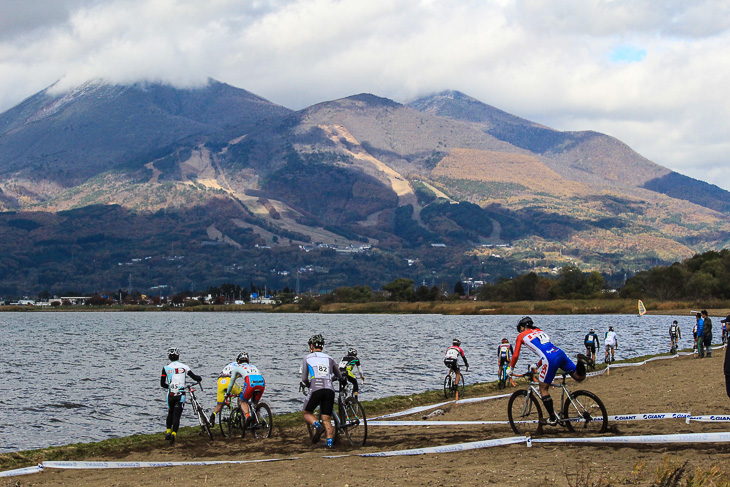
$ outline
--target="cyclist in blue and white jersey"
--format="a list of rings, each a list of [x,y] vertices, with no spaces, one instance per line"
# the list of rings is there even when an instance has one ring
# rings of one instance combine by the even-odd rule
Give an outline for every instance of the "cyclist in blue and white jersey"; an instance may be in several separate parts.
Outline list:
[[[333,448],[334,429],[331,423],[331,418],[335,401],[335,392],[332,379],[333,375],[342,383],[346,380],[341,373],[337,363],[328,355],[322,352],[325,341],[321,333],[311,337],[308,342],[310,353],[304,357],[301,369],[301,381],[303,385],[309,388],[309,392],[305,400],[303,408],[303,419],[316,430],[312,438],[313,443],[317,443],[323,433],[326,433],[327,448]],[[317,420],[313,413],[319,405],[321,416],[321,421]]]
[[[191,371],[190,367],[180,362],[179,359],[180,352],[178,348],[170,348],[168,351],[168,359],[172,361],[167,365],[163,367],[160,382],[161,387],[167,389],[167,398],[168,412],[166,420],[166,427],[167,427],[165,439],[174,444],[179,426],[180,419],[185,403],[185,387],[187,376],[197,382],[201,382],[202,378]]]
[[[596,349],[600,347],[599,339],[596,333],[594,328],[591,328],[589,332],[584,339],[584,344],[586,348],[586,356],[590,357],[595,363],[596,357]]]
[[[509,342],[507,338],[503,338],[501,343],[498,347],[497,354],[499,364],[497,369],[501,371],[501,369],[504,363],[509,364],[514,352],[512,345]]]
[[[539,356],[538,366],[539,374],[539,390],[542,401],[549,415],[548,424],[555,425],[557,422],[552,399],[549,393],[549,388],[552,383],[558,369],[561,369],[572,376],[577,381],[583,381],[586,377],[585,363],[592,364],[591,360],[582,354],[578,354],[578,365],[574,364],[562,350],[552,344],[548,335],[543,331],[536,327],[530,317],[526,316],[521,319],[517,325],[518,336],[516,341],[515,350],[508,370],[509,374],[518,361],[520,351],[523,345]]]
[[[227,389],[226,394],[235,393],[236,381],[239,376],[243,379],[243,384],[239,389],[240,404],[246,419],[247,425],[250,420],[250,412],[248,400],[253,400],[254,403],[258,402],[261,398],[265,390],[265,382],[263,377],[256,366],[249,364],[249,355],[245,352],[241,352],[238,357],[238,365],[232,368],[231,373],[231,380]]]

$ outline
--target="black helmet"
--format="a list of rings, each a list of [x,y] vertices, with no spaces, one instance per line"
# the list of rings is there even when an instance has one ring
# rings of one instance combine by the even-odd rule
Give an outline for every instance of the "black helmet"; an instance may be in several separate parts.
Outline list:
[[[503,338],[502,341],[502,343],[507,343],[510,341],[506,338]]]
[[[534,322],[533,324],[533,320],[528,316],[525,316],[518,322],[517,327],[517,331],[519,332],[521,327],[533,328]]]
[[[349,348],[347,352],[348,355],[354,357],[358,356],[357,355],[357,350],[353,348]]]
[[[460,346],[461,342],[460,339],[456,338],[454,338],[452,342],[453,345],[456,346]]]
[[[241,363],[249,363],[249,357],[247,352],[243,351],[238,354],[236,361],[240,364]]]
[[[320,334],[315,334],[317,335],[314,335],[309,339],[308,344],[313,346],[316,348],[321,348],[325,345],[325,341],[324,337]]]
[[[179,359],[180,352],[179,348],[175,347],[172,347],[168,349],[167,353],[168,357],[171,361],[175,361]]]

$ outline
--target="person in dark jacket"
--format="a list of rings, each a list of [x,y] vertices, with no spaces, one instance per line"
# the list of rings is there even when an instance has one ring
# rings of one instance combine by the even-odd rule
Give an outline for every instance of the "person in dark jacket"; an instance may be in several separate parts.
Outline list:
[[[710,358],[712,350],[711,348],[712,334],[712,322],[706,310],[701,311],[703,322],[703,327],[702,327],[704,347],[705,353],[705,357]]]

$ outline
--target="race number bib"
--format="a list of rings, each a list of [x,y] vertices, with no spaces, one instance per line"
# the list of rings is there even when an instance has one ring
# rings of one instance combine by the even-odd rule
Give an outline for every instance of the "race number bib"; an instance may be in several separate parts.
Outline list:
[[[452,348],[451,348],[447,350],[446,354],[446,358],[451,359],[457,359],[458,357],[458,352],[456,349]]]
[[[541,331],[540,332],[529,337],[530,342],[531,341],[536,339],[540,341],[541,344],[546,344],[550,342],[549,336],[548,336],[545,332]]]
[[[346,360],[341,360],[339,364],[339,368],[342,369],[346,369],[348,365],[348,361]]]
[[[321,363],[322,364],[317,364],[315,371],[315,376],[321,378],[328,378],[329,376],[329,367],[327,364]]]

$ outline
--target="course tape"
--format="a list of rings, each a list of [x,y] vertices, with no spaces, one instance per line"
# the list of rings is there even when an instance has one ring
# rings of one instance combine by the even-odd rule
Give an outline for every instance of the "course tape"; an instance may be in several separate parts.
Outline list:
[[[482,425],[505,424],[510,424],[506,421],[440,421],[436,420],[428,421],[373,421],[371,420],[366,422],[368,426],[444,426],[467,425]]]
[[[39,473],[43,471],[43,465],[37,465],[39,466],[29,467],[4,471],[0,471],[0,477],[6,477],[23,475],[30,474]]]
[[[357,455],[363,457],[383,457],[443,453],[472,450],[477,449],[521,443],[527,441],[524,436],[499,439],[488,440],[432,447],[404,450],[383,452],[363,454]]]
[[[204,461],[182,462],[111,462],[69,461],[49,461],[42,464],[44,468],[75,469],[108,469],[131,468],[171,467],[178,466],[198,466],[228,464],[238,464],[259,463],[298,459],[298,457],[289,457],[291,458],[230,461]]]
[[[416,413],[425,411],[446,405],[451,403],[455,401],[447,401],[441,403],[430,405],[411,408],[400,412],[392,413],[372,418],[373,420],[378,419],[382,419],[402,416]]]
[[[690,433],[686,434],[652,435],[629,436],[607,437],[567,438],[532,438],[532,443],[591,443],[604,444],[608,443],[621,444],[637,444],[660,443],[701,443],[724,442],[730,442],[730,432],[717,432],[715,433]]]

